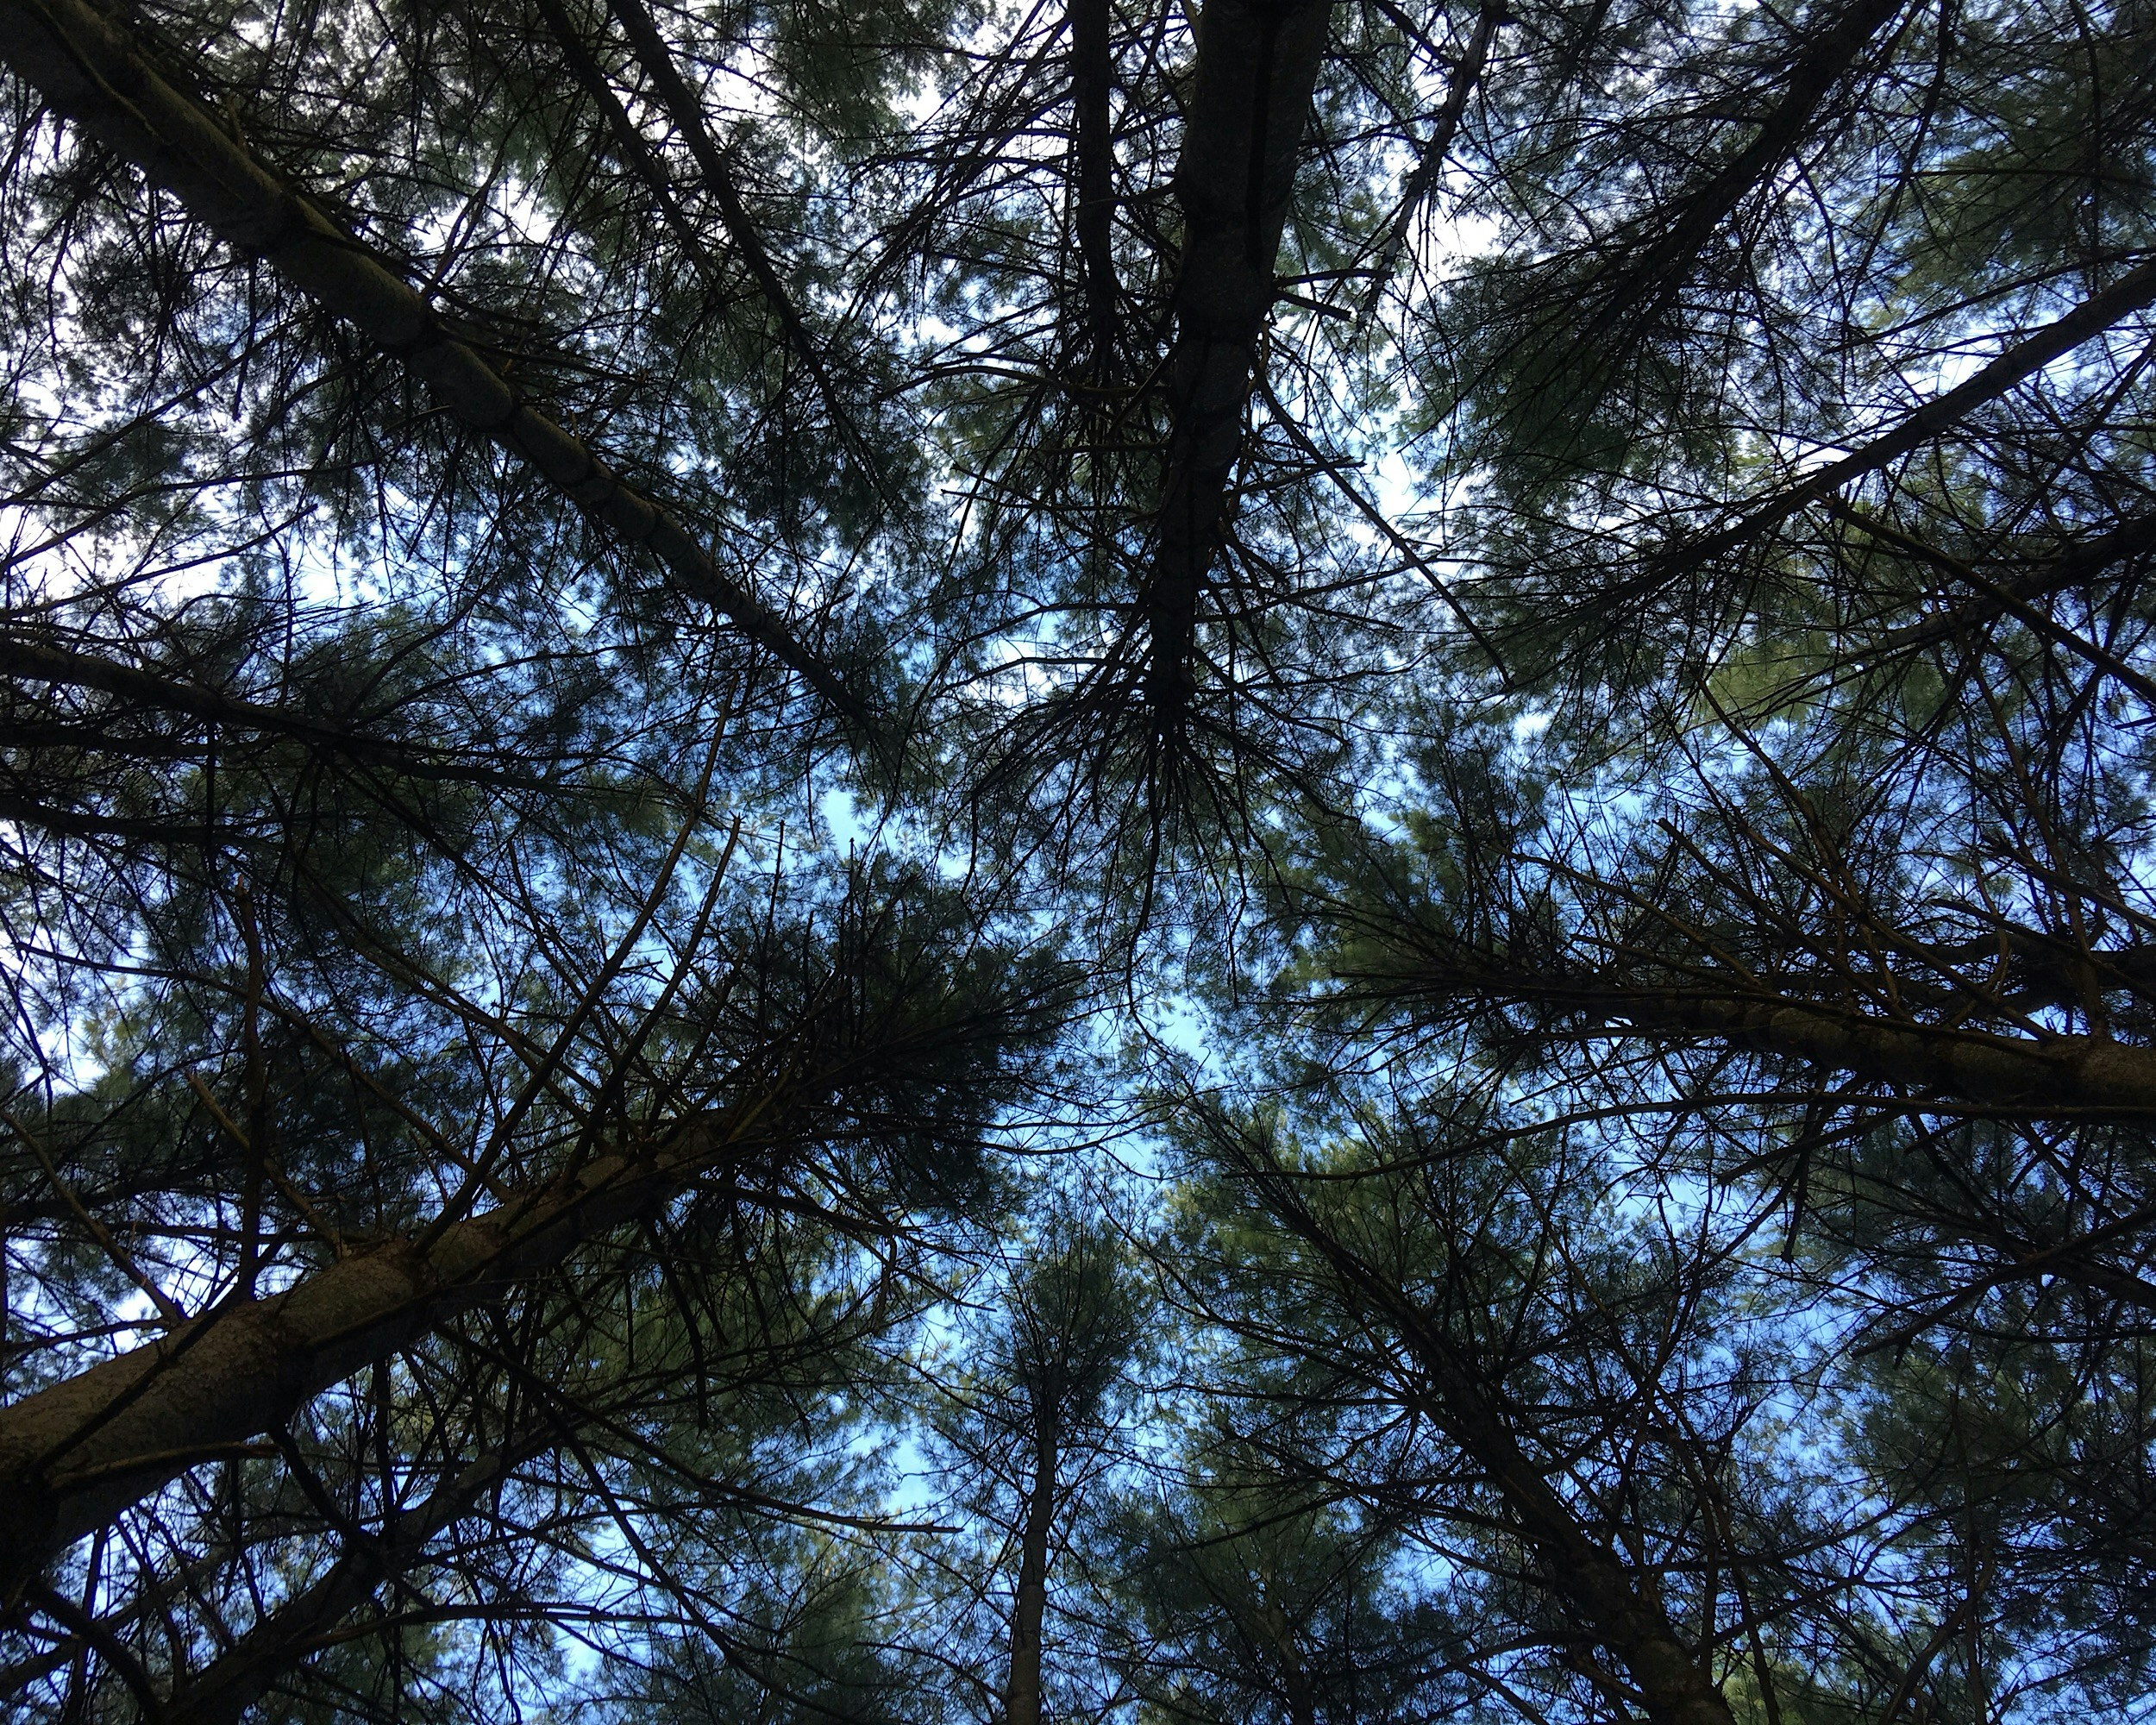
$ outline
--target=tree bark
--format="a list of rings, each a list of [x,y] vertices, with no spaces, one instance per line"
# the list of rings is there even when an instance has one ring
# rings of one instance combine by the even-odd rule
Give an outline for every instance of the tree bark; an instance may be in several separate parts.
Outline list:
[[[2021,568],[2018,573],[2003,570],[1987,590],[1922,620],[1888,630],[1865,655],[1867,658],[1908,653],[1974,634],[2003,616],[2014,614],[2016,605],[2027,605],[2096,580],[2115,564],[2147,557],[2156,546],[2156,515],[2127,519],[2110,531],[2069,544],[2058,556]]]
[[[1294,1626],[1281,1606],[1271,1598],[1262,1598],[1254,1614],[1258,1636],[1269,1647],[1278,1664],[1289,1725],[1318,1725],[1315,1697],[1296,1642]]]
[[[1051,1420],[1037,1433],[1032,1482],[1021,1534],[1020,1568],[1014,1599],[1006,1700],[1006,1725],[1039,1725],[1042,1708],[1041,1671],[1049,1549],[1055,1516],[1058,1456],[1057,1436]]]
[[[1137,607],[1148,633],[1147,697],[1159,724],[1176,724],[1194,691],[1195,626],[1201,591],[1221,544],[1229,480],[1238,454],[1258,342],[1275,294],[1275,266],[1291,197],[1296,156],[1307,123],[1329,23],[1327,0],[1209,0],[1198,24],[1195,72],[1184,141],[1172,185],[1185,217],[1185,235],[1174,303],[1176,334],[1167,363],[1171,421],[1154,555]]]
[[[1278,1168],[1238,1145],[1233,1151],[1268,1194],[1277,1218],[1325,1258],[1353,1300],[1376,1312],[1401,1336],[1427,1386],[1421,1410],[1472,1459],[1500,1496],[1533,1553],[1546,1584],[1630,1674],[1653,1725],[1733,1725],[1733,1716],[1719,1688],[1679,1638],[1661,1602],[1656,1583],[1588,1533],[1525,1451],[1475,1371],[1415,1302],[1344,1246],[1299,1198]]]
[[[1464,963],[1455,973],[1347,974],[1341,979],[1358,992],[1440,1000],[1540,1003],[1579,1012],[1599,1033],[1720,1040],[1768,1054],[1788,1057],[1981,1108],[2011,1113],[2156,1114],[2156,1050],[2088,1035],[2009,1036],[1971,1028],[1888,1019],[1856,1009],[1710,982],[1660,987],[1585,977],[1518,974]],[[2141,972],[2138,958],[2119,980]]]
[[[10,1509],[0,1523],[0,1596],[10,1597],[50,1559],[188,1469],[282,1425],[320,1390],[407,1346],[463,1311],[560,1264],[581,1243],[655,1209],[699,1174],[768,1138],[750,1132],[768,1113],[750,1106],[741,1126],[705,1119],[681,1127],[654,1151],[595,1158],[577,1173],[419,1240],[399,1240],[342,1260],[270,1297],[229,1302],[141,1346],[0,1409],[0,1497]]]
[[[2147,1113],[2156,1111],[2156,1051],[2087,1036],[2017,1038],[1971,1030],[1888,1021],[1865,1014],[1784,1000],[1723,997],[1674,991],[1642,992],[1611,1003],[1610,1015],[1645,1030],[1663,1029],[1719,1038],[1763,1051],[1790,1056],[1865,1077],[1902,1084],[1969,1103],[2014,1111]]]
[[[164,1725],[234,1725],[279,1680],[312,1655],[315,1643],[416,1562],[430,1542],[514,1468],[519,1456],[499,1450],[480,1457],[438,1487],[423,1504],[393,1519],[379,1534],[352,1539],[323,1577],[266,1617],[172,1694],[162,1714]]]
[[[1094,370],[1104,373],[1112,366],[1119,317],[1112,252],[1113,150],[1111,90],[1112,77],[1111,0],[1069,0],[1066,13],[1070,39],[1073,91],[1073,149],[1076,169],[1075,229],[1078,243]]]
[[[520,399],[515,386],[476,348],[456,335],[392,265],[259,163],[240,142],[129,43],[120,28],[81,0],[8,0],[0,8],[0,58],[57,111],[176,197],[191,213],[241,252],[264,260],[301,292],[348,322],[425,383],[448,414],[516,455],[612,538],[653,553],[684,592],[714,607],[857,725],[867,727],[869,714],[829,665],[795,637],[783,621],[729,576],[674,514],[633,487],[584,442]]]
[[[637,130],[621,98],[561,0],[536,0],[540,14],[567,62],[569,71],[599,111],[612,138],[616,157],[644,183],[658,211],[684,253],[705,277],[707,286],[717,288],[719,279],[717,262],[684,211],[663,163]]]
[[[1651,1577],[1639,1572],[1586,1533],[1451,1351],[1423,1325],[1409,1332],[1408,1339],[1433,1389],[1427,1413],[1463,1447],[1497,1489],[1538,1558],[1545,1579],[1632,1677],[1654,1725],[1734,1725],[1722,1691],[1677,1634]]]

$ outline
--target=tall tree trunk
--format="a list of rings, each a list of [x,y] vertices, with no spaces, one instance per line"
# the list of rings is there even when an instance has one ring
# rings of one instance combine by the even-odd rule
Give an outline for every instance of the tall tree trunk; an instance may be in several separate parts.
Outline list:
[[[1295,1640],[1294,1627],[1277,1602],[1267,1597],[1262,1601],[1256,1613],[1256,1622],[1264,1640],[1269,1642],[1278,1661],[1283,1695],[1288,1709],[1289,1725],[1316,1725],[1316,1700]]]
[[[1639,303],[1663,299],[1681,289],[1702,248],[1740,202],[1774,175],[1807,137],[1818,108],[1876,36],[1904,9],[1908,0],[1857,0],[1817,33],[1808,47],[1790,66],[1782,98],[1760,122],[1751,141],[1704,182],[1669,206],[1664,231],[1636,258],[1625,263],[1623,278],[1595,312],[1585,333],[1589,340],[1608,334]]]
[[[869,714],[830,667],[795,637],[785,622],[724,572],[686,526],[661,505],[642,494],[581,440],[520,399],[517,387],[476,348],[456,334],[392,265],[257,160],[232,134],[133,47],[122,29],[81,0],[9,0],[0,9],[0,58],[58,111],[175,196],[188,210],[242,253],[263,259],[300,291],[349,323],[426,384],[449,416],[511,451],[611,537],[651,552],[684,591],[722,612],[744,634],[795,671],[835,709],[864,727]]]
[[[1684,1645],[1663,1605],[1656,1582],[1589,1533],[1526,1452],[1476,1371],[1413,1299],[1345,1246],[1301,1201],[1288,1176],[1233,1141],[1225,1145],[1266,1193],[1275,1217],[1326,1259],[1344,1289],[1401,1338],[1426,1388],[1416,1399],[1424,1415],[1457,1444],[1496,1490],[1535,1559],[1545,1586],[1629,1674],[1653,1725],[1734,1725],[1731,1711],[1717,1684]]]
[[[0,1596],[10,1596],[51,1558],[190,1468],[279,1427],[319,1391],[402,1348],[477,1303],[558,1264],[585,1241],[654,1210],[704,1170],[768,1141],[769,1113],[750,1107],[746,1126],[707,1119],[680,1128],[655,1151],[597,1157],[573,1176],[420,1239],[393,1242],[344,1259],[267,1298],[228,1302],[157,1339],[0,1410],[0,1500],[10,1507],[0,1521]]]
[[[1722,1692],[1677,1634],[1652,1578],[1634,1569],[1605,1544],[1590,1536],[1526,1454],[1474,1377],[1425,1324],[1411,1331],[1407,1339],[1432,1389],[1426,1411],[1484,1471],[1533,1551],[1546,1583],[1628,1672],[1654,1725],[1734,1725]]]
[[[1071,51],[1073,92],[1073,147],[1076,168],[1076,200],[1074,222],[1083,276],[1085,299],[1095,373],[1106,373],[1112,365],[1119,317],[1112,253],[1113,183],[1112,119],[1110,101],[1112,74],[1111,0],[1070,0],[1067,11]]]
[[[1871,656],[1908,653],[1979,632],[1997,618],[2014,612],[2016,604],[2026,605],[2098,579],[2116,563],[2147,557],[2156,548],[2156,513],[2129,518],[2110,531],[2069,542],[2056,555],[2040,561],[2002,568],[1997,578],[1971,598],[1916,622],[1888,630],[1873,647],[1858,649]]]
[[[1200,596],[1221,543],[1229,481],[1238,454],[1259,339],[1275,296],[1275,266],[1291,196],[1296,157],[1309,117],[1330,18],[1326,0],[1208,0],[1197,28],[1196,67],[1184,141],[1173,185],[1186,223],[1174,304],[1176,333],[1167,366],[1171,420],[1155,553],[1138,605],[1149,637],[1148,700],[1163,727],[1176,724],[1194,688],[1194,635]]]
[[[1539,1002],[1577,1010],[1606,1033],[1671,1035],[1717,1040],[1929,1093],[1965,1104],[2015,1113],[2102,1113],[2140,1116],[2156,1113],[2156,1049],[2086,1035],[2009,1036],[1967,1027],[1885,1019],[1865,1011],[1770,993],[1763,988],[1717,987],[1712,981],[1678,986],[1631,985],[1621,980],[1503,971],[1471,962],[1426,970],[1346,975],[1350,984],[1370,984],[1373,991],[1441,999]]]
[[[1399,206],[1388,225],[1373,268],[1360,315],[1365,322],[1373,315],[1407,245],[1420,210],[1437,185],[1471,97],[1478,85],[1495,32],[1508,16],[1502,0],[1485,0],[1469,42],[1451,71],[1447,95],[1415,166],[1402,188]]]
[[[419,1559],[428,1544],[467,1511],[492,1486],[507,1477],[520,1458],[514,1451],[497,1451],[480,1457],[440,1485],[424,1503],[392,1519],[377,1535],[352,1539],[326,1572],[308,1588],[260,1619],[241,1638],[176,1690],[162,1711],[163,1725],[234,1725],[273,1685],[312,1655],[317,1641]]]
[[[539,792],[557,788],[538,775],[511,772],[491,763],[483,750],[371,732],[293,706],[261,705],[201,681],[179,680],[96,654],[77,652],[21,633],[0,632],[0,678],[37,687],[86,690],[110,697],[130,712],[145,708],[204,721],[205,731],[240,731],[292,738],[319,753],[378,764],[415,778],[476,783]],[[85,725],[53,735],[55,742],[91,745],[101,752],[128,753],[135,738]],[[0,717],[0,732],[11,744],[18,737],[41,742],[34,720],[22,724]],[[153,743],[160,752],[174,752],[178,746],[161,733]]]
[[[1006,1725],[1039,1725],[1042,1706],[1041,1666],[1049,1552],[1056,1505],[1056,1477],[1059,1462],[1057,1433],[1051,1420],[1044,1424],[1037,1438],[1033,1477],[1021,1534],[1020,1566],[1013,1607],[1006,1699]]]
[[[1643,994],[1619,1010],[1637,1025],[1720,1037],[1760,1051],[1807,1059],[1825,1067],[1926,1089],[1967,1102],[2016,1110],[2099,1110],[2144,1114],[2156,1111],[2156,1051],[2079,1034],[2023,1039],[1970,1030],[1886,1020],[1859,1013],[1783,1000],[1752,1000],[1672,990]]]
[[[852,444],[868,471],[874,473],[877,463],[830,374],[820,348],[791,297],[748,209],[719,142],[710,129],[701,104],[675,64],[671,49],[642,0],[607,0],[608,9],[628,37],[636,59],[697,163],[705,190],[718,210],[730,241],[780,323],[786,342],[811,377],[837,430]]]
[[[1799,511],[1921,448],[2067,354],[2156,303],[2156,259],[2128,271],[2064,316],[2017,342],[1961,384],[1925,402],[1888,430],[1781,491],[1747,506],[1739,518],[1724,528],[1678,542],[1652,556],[1649,568],[1657,581],[1673,580],[1770,530]]]

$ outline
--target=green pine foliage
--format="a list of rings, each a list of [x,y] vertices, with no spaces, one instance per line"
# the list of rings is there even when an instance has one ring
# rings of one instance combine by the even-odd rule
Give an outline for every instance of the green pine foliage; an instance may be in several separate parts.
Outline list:
[[[2021,1725],[2156,1708],[2156,908],[2148,741],[2156,716],[2156,15],[2140,0],[1545,0],[1431,6],[1387,0],[4,0],[0,53],[0,1707],[26,1721],[980,1725]]]

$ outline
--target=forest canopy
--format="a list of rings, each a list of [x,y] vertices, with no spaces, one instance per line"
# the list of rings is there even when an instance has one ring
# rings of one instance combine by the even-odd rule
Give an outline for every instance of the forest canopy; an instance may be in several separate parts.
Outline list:
[[[585,1721],[586,1725],[2002,1725],[2156,1707],[2156,10],[2124,0],[0,0],[0,1707],[25,1722]]]

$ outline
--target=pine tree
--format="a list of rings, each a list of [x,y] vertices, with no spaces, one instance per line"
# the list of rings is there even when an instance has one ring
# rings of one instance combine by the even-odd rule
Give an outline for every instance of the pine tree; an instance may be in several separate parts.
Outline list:
[[[0,1691],[28,1718],[657,1717],[1408,1719],[1990,1725],[2145,1703],[2152,1685],[2150,1322],[2156,985],[2147,897],[2156,21],[2140,1],[1708,6],[1661,0],[756,4],[682,0],[8,0],[0,203],[0,898],[9,994],[0,1113]]]

